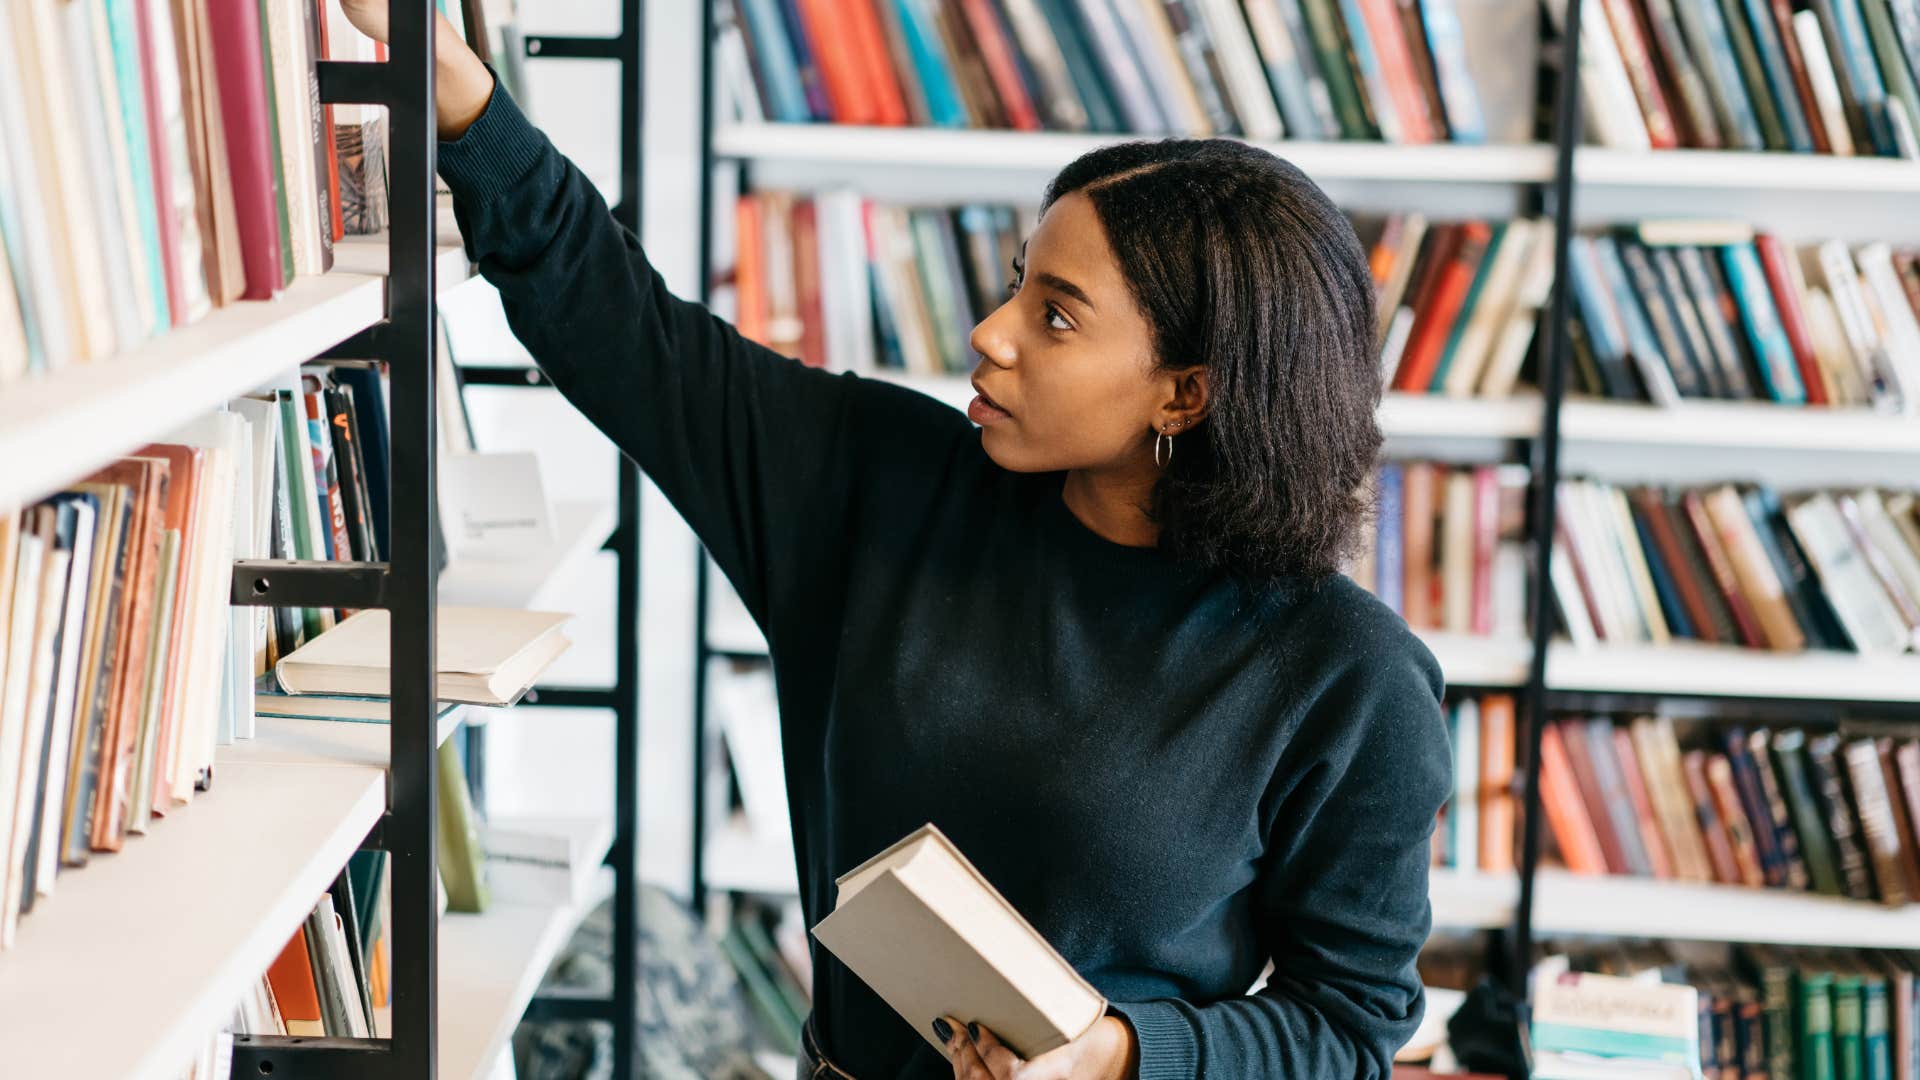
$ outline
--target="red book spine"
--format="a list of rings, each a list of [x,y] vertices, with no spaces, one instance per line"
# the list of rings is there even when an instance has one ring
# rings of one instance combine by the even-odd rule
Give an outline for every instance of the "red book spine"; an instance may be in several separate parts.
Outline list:
[[[1812,89],[1810,78],[1793,24],[1793,6],[1790,0],[1771,0],[1771,13],[1779,34],[1787,63],[1810,130],[1810,137],[1815,153],[1831,153],[1831,142]]]
[[[800,199],[793,205],[792,225],[794,273],[801,326],[800,353],[802,361],[810,366],[825,367],[828,363],[824,338],[824,319],[820,291],[820,270],[818,260],[818,229],[814,203],[809,199]]]
[[[227,137],[245,281],[244,299],[270,300],[281,282],[281,245],[274,188],[273,150],[266,102],[259,8],[255,0],[207,0],[208,21],[213,41],[221,110]]]
[[[336,243],[344,237],[344,225],[339,184],[339,166],[335,132],[334,106],[327,104],[323,106],[324,128],[322,136],[326,158],[326,169],[332,238]],[[319,58],[331,56],[327,25],[326,0],[316,0],[318,20],[317,29],[319,36]]]
[[[1660,832],[1645,778],[1642,774],[1629,731],[1625,727],[1615,726],[1611,732],[1618,764],[1634,815],[1641,842],[1649,860],[1652,876],[1666,880],[1675,876],[1674,865],[1665,840]]]
[[[909,116],[899,74],[893,62],[877,12],[868,0],[847,0],[845,6],[861,70],[867,79],[870,91],[877,105],[877,122],[884,125],[901,126],[909,123]]]
[[[1829,405],[1817,356],[1812,343],[1810,328],[1787,262],[1790,255],[1776,235],[1763,233],[1755,235],[1754,240],[1775,305],[1780,316],[1805,389],[1808,405]]]
[[[142,92],[146,102],[147,138],[154,188],[153,192],[164,273],[166,277],[169,323],[177,327],[187,322],[186,288],[178,258],[178,223],[173,211],[171,172],[165,121],[157,105],[161,100],[156,72],[149,5],[153,0],[135,0]]]
[[[736,328],[745,338],[764,344],[768,336],[769,306],[764,262],[763,237],[760,221],[762,208],[755,196],[749,193],[737,199],[735,223],[737,252],[735,273],[736,307]]]
[[[1623,875],[1632,874],[1621,840],[1613,830],[1612,820],[1589,751],[1585,730],[1576,721],[1561,721],[1553,725],[1560,730],[1560,740],[1571,769],[1580,800],[1592,825],[1608,873]]]
[[[1678,147],[1677,128],[1658,81],[1646,43],[1641,35],[1630,0],[1605,0],[1607,15],[1633,88],[1643,114],[1652,146],[1657,150]]]
[[[1429,143],[1436,138],[1406,39],[1392,0],[1361,0],[1361,12],[1392,101],[1388,103],[1375,102],[1376,108],[1390,106],[1401,120],[1404,138],[1407,143]]]
[[[1470,623],[1471,632],[1477,635],[1490,635],[1493,631],[1492,588],[1493,564],[1498,540],[1499,512],[1499,492],[1496,469],[1490,465],[1474,468],[1473,560]]]
[[[1041,127],[1037,111],[1021,80],[1011,43],[1003,32],[988,0],[961,0],[961,5],[997,94],[1006,112],[1010,125],[1017,130],[1038,131]]]
[[[1682,506],[1700,544],[1717,587],[1725,599],[1743,644],[1751,648],[1767,648],[1767,643],[1751,605],[1740,588],[1729,557],[1698,493],[1688,492],[1682,496]]]
[[[1418,313],[1394,380],[1395,390],[1424,393],[1430,388],[1449,334],[1458,317],[1473,276],[1490,240],[1491,230],[1484,222],[1474,221],[1460,226],[1461,239],[1457,254],[1440,268],[1425,310]]]

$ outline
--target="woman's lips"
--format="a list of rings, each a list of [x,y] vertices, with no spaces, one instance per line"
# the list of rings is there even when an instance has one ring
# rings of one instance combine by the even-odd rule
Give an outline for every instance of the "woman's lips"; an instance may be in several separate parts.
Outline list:
[[[1012,418],[1011,414],[991,398],[975,384],[977,395],[968,406],[967,415],[974,423],[984,426]]]

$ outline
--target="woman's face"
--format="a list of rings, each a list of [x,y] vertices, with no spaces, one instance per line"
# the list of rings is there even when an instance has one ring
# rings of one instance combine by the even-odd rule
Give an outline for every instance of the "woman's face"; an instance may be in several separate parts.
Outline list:
[[[971,380],[978,394],[967,414],[982,427],[983,448],[998,465],[1016,472],[1040,472],[1107,468],[1137,462],[1147,453],[1161,408],[1174,398],[1175,375],[1155,369],[1148,320],[1136,305],[1090,200],[1073,192],[1051,205],[1025,246],[1024,262],[1009,299],[974,328],[969,342],[982,358]]]

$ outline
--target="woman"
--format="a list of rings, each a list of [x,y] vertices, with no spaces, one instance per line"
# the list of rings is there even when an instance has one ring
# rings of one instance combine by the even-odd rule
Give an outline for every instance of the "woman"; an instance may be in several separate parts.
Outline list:
[[[766,632],[776,669],[803,906],[810,925],[832,909],[835,877],[932,820],[1113,1006],[1080,1040],[1024,1063],[966,1017],[935,1020],[945,1060],[825,950],[817,950],[804,1076],[1053,1080],[1385,1076],[1423,1008],[1413,961],[1430,925],[1426,891],[1429,833],[1450,782],[1437,664],[1398,618],[1337,572],[1379,444],[1371,278],[1351,226],[1298,169],[1229,140],[1137,143],[1087,154],[1055,178],[1004,305],[975,328],[974,425],[938,402],[886,383],[811,370],[750,343],[700,307],[674,298],[586,179],[534,129],[443,22],[437,72],[440,163],[470,255],[500,292],[513,327],[555,384],[654,479],[698,533]],[[362,29],[384,38],[385,0],[345,0]],[[1276,969],[1258,994],[1246,994],[1270,958]]]

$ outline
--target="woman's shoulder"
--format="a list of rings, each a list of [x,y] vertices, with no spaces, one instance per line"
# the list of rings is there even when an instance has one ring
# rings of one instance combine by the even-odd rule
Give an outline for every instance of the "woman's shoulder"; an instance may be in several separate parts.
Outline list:
[[[1299,659],[1305,670],[1297,673],[1329,694],[1362,688],[1404,699],[1410,694],[1438,704],[1445,686],[1441,669],[1431,651],[1400,615],[1344,574],[1335,574],[1291,588],[1290,601],[1276,604],[1286,614],[1270,621],[1276,647]]]

